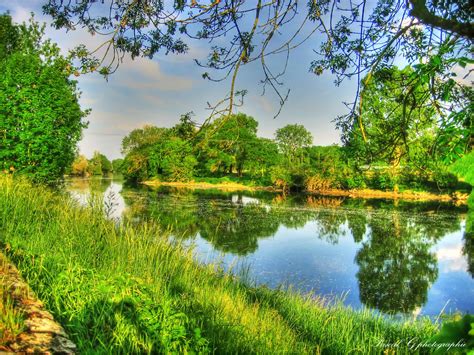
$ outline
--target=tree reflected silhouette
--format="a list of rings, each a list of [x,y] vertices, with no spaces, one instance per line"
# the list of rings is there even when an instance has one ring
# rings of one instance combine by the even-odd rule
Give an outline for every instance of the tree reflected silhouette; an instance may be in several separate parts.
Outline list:
[[[280,228],[296,229],[304,227],[310,221],[315,224],[314,236],[328,243],[337,244],[344,234],[351,237],[360,246],[354,259],[359,268],[357,275],[360,299],[363,304],[384,313],[411,313],[426,303],[429,288],[438,277],[437,256],[430,250],[442,236],[460,229],[460,214],[448,212],[450,208],[431,203],[402,203],[308,196],[280,196],[266,193],[256,194],[202,190],[188,190],[168,188],[149,189],[125,189],[121,192],[127,205],[126,218],[137,221],[152,220],[176,238],[195,238],[199,236],[210,243],[214,249],[221,252],[244,256],[255,253],[259,246],[259,240],[274,236]],[[467,256],[471,275],[474,268],[473,216],[471,212],[467,220],[463,252]]]
[[[464,256],[466,256],[467,260],[468,271],[474,279],[474,202],[472,198],[470,201],[469,209],[466,221],[465,231],[463,236],[464,244],[462,251]]]

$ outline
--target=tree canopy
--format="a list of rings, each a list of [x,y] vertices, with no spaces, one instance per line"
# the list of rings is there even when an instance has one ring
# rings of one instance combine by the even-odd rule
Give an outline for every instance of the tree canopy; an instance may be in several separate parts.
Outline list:
[[[261,63],[264,87],[275,91],[283,105],[289,94],[282,89],[282,76],[288,63],[290,51],[295,47],[317,43],[314,48],[315,57],[310,66],[310,71],[318,75],[328,71],[334,74],[336,84],[340,84],[345,78],[355,77],[359,84],[352,103],[348,103],[349,113],[338,118],[337,123],[344,136],[358,118],[363,95],[362,78],[368,82],[373,72],[392,65],[401,58],[409,65],[417,68],[419,78],[430,87],[432,104],[445,114],[443,129],[451,134],[471,110],[469,105],[459,105],[454,111],[462,114],[452,114],[453,105],[442,105],[448,95],[462,91],[460,81],[453,77],[459,70],[474,62],[469,57],[474,35],[474,26],[472,22],[472,4],[467,0],[395,0],[370,2],[366,0],[350,1],[308,1],[304,3],[294,0],[249,1],[239,0],[206,1],[188,0],[168,2],[162,0],[136,1],[109,0],[105,1],[85,0],[78,3],[48,0],[42,9],[52,17],[55,28],[74,29],[79,26],[85,27],[91,34],[104,34],[104,42],[97,50],[79,46],[74,52],[78,60],[78,65],[84,72],[98,70],[107,75],[115,71],[124,55],[151,57],[158,53],[186,53],[189,49],[190,41],[196,39],[211,43],[207,60],[195,60],[204,68],[203,78],[214,80],[231,79],[230,89],[227,96],[213,107],[211,117],[216,114],[231,115],[236,96],[245,95],[245,90],[237,90],[235,86],[236,75],[242,66],[252,62]],[[280,55],[284,58],[281,71],[268,64],[271,55]],[[308,41],[319,34],[323,40]],[[443,146],[442,139],[436,145]],[[218,41],[224,35],[226,40]]]
[[[291,124],[277,130],[275,134],[275,139],[281,151],[286,157],[288,160],[289,164],[302,164],[302,158],[303,148],[308,147],[312,144],[313,138],[311,134],[304,126],[297,124]]]
[[[29,176],[38,182],[51,182],[61,178],[74,159],[77,143],[80,139],[82,130],[87,125],[83,120],[87,113],[80,108],[78,101],[79,95],[75,81],[69,79],[70,63],[61,55],[58,46],[43,38],[45,28],[40,26],[32,19],[29,24],[15,25],[8,14],[0,15],[0,70],[2,74],[0,80],[0,163],[3,170],[20,172]]]

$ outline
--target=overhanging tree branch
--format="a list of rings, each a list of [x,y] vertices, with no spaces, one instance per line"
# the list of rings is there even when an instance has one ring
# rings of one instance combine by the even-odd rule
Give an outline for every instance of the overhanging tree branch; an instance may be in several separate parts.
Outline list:
[[[474,26],[472,22],[461,22],[447,18],[440,17],[430,12],[426,5],[426,0],[408,0],[412,7],[410,15],[420,20],[423,24],[458,34],[463,37],[474,39]],[[471,8],[472,11],[472,5]]]

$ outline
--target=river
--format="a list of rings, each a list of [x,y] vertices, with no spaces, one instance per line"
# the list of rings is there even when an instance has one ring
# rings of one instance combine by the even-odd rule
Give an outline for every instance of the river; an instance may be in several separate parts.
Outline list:
[[[67,188],[75,198],[84,203],[92,191],[103,195],[107,214],[112,218],[125,218],[136,223],[153,220],[174,239],[194,247],[194,254],[199,262],[220,264],[223,268],[237,274],[249,283],[264,284],[272,288],[287,287],[337,300],[356,309],[364,306],[386,314],[437,316],[441,311],[452,312],[474,313],[474,213],[465,206],[457,206],[447,203],[357,199],[299,195],[285,197],[276,193],[260,192],[224,192],[216,190],[195,190],[124,185],[121,179],[72,179],[67,181]]]

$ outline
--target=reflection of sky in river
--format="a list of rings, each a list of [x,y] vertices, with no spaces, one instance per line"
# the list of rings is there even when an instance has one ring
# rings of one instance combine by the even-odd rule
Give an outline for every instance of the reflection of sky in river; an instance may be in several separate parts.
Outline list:
[[[212,237],[202,238],[198,228],[196,236],[185,242],[195,244],[195,253],[200,262],[222,262],[225,268],[233,268],[233,272],[244,275],[245,279],[274,288],[280,285],[289,285],[298,290],[331,297],[344,297],[344,303],[357,308],[361,307],[360,280],[361,264],[357,262],[357,256],[366,244],[366,250],[363,262],[368,263],[370,269],[364,271],[370,277],[377,277],[379,285],[368,290],[379,292],[373,299],[377,302],[385,297],[383,291],[376,288],[394,284],[397,268],[390,269],[391,275],[376,272],[372,274],[370,268],[373,262],[374,267],[383,267],[383,254],[388,256],[387,263],[408,262],[412,266],[417,264],[403,257],[397,259],[397,253],[382,254],[382,263],[373,256],[380,257],[380,243],[385,244],[385,238],[397,238],[395,231],[380,229],[384,223],[368,226],[359,243],[355,242],[347,221],[338,226],[334,224],[337,238],[320,234],[324,228],[320,221],[332,221],[335,212],[348,215],[360,213],[363,209],[347,209],[343,206],[335,209],[320,209],[323,213],[297,227],[290,227],[280,224],[272,236],[263,236],[255,242],[259,245],[240,255],[233,252],[236,235],[224,238],[216,248]],[[421,308],[421,314],[437,316],[444,306],[446,311],[474,312],[474,282],[467,270],[466,256],[462,252],[464,242],[465,216],[458,219],[449,216],[461,216],[452,211],[447,214],[427,210],[427,213],[419,212],[427,230],[451,223],[456,223],[451,230],[455,230],[460,222],[458,231],[446,233],[426,252],[434,257],[437,276],[432,284],[428,284],[427,301]],[[124,199],[121,195],[122,185],[120,181],[107,181],[92,188],[103,194],[105,203],[112,206],[110,216],[117,219],[137,197],[145,197],[154,199],[150,203],[160,200],[166,202],[158,207],[149,204],[149,208],[155,207],[159,213],[165,212],[180,222],[180,217],[176,211],[183,207],[188,211],[195,211],[201,200],[182,198],[167,200],[167,195],[147,195],[142,189],[127,189],[127,193],[132,191],[132,198]],[[236,206],[251,206],[260,201],[254,197],[233,195],[222,199],[215,195],[206,197],[204,201],[212,200],[213,209],[203,211],[213,214],[232,211]],[[88,184],[73,184],[69,190],[82,203],[86,203],[89,193]],[[389,218],[400,218],[400,222],[407,220],[405,234],[412,228],[417,227],[416,223],[406,218],[415,214],[408,212],[394,212],[387,210]],[[386,221],[386,211],[367,207],[366,212],[370,211],[372,221]],[[308,211],[307,207],[297,204],[291,207],[283,207],[284,215],[290,215],[297,210]],[[378,239],[371,240],[372,227],[378,228]],[[408,253],[409,258],[416,256],[416,250],[423,252],[419,244],[415,244],[415,254]],[[421,279],[411,278],[409,274],[403,282],[419,282]],[[269,201],[264,201],[267,213],[273,207]],[[205,214],[199,215],[199,219],[207,219],[211,217]],[[243,219],[245,224],[253,221]],[[263,215],[255,218],[267,218]],[[224,253],[218,250],[229,250]],[[420,311],[417,306],[415,313]]]
[[[291,284],[296,289],[306,292],[311,291],[319,295],[344,297],[344,303],[356,308],[361,307],[357,278],[358,266],[354,261],[357,251],[360,247],[360,243],[355,243],[349,230],[344,227],[344,236],[340,237],[336,246],[316,237],[318,221],[310,221],[303,228],[291,229],[281,226],[273,237],[259,240],[259,249],[252,254],[243,257],[229,253],[225,254],[215,251],[211,243],[201,238],[196,241],[196,251],[201,261],[210,262],[221,260],[227,265],[233,265],[235,269],[246,268],[250,271],[248,277],[253,281],[273,288],[283,284]],[[474,282],[467,272],[466,257],[462,255],[462,237],[463,231],[447,234],[433,248],[438,260],[439,276],[428,291],[428,302],[421,308],[421,313],[434,316],[439,314],[446,304],[445,311],[474,312]]]
[[[237,258],[239,264],[250,269],[250,279],[255,281],[259,284],[265,284],[271,287],[277,287],[281,284],[290,284],[295,288],[306,292],[313,291],[317,294],[340,296],[345,295],[346,303],[356,306],[360,306],[357,281],[355,277],[357,266],[353,262],[356,250],[356,245],[349,234],[345,237],[340,237],[337,248],[331,244],[317,238],[315,234],[319,223],[311,220],[303,228],[293,229],[281,226],[273,237],[260,240],[258,250],[254,253],[244,257],[240,257],[230,254],[224,255],[224,262],[228,265],[234,264]],[[210,243],[200,238],[196,244],[197,251],[203,260],[216,258],[219,254],[214,251]]]
[[[461,231],[448,234],[436,244],[433,248],[437,256],[439,272],[439,277],[429,290],[428,295],[429,301],[423,310],[428,314],[434,314],[439,313],[439,304],[446,305],[446,311],[458,311],[474,313],[474,282],[466,272],[467,268],[467,263],[466,258],[462,253],[463,244],[462,237],[465,227],[464,220],[461,224]]]

